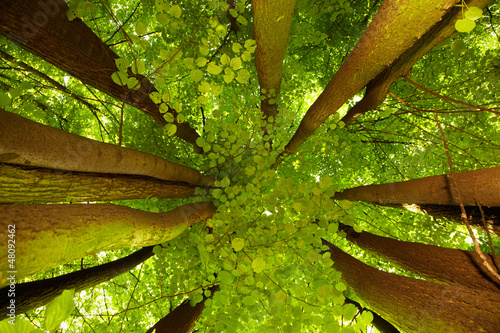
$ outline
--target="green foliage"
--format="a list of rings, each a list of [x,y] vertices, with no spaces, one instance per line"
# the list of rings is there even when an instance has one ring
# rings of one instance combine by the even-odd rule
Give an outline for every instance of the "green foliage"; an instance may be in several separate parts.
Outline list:
[[[219,209],[211,220],[196,224],[179,237],[154,248],[155,257],[126,274],[76,295],[77,315],[68,297],[47,307],[47,329],[54,328],[65,320],[59,331],[74,332],[144,331],[187,298],[193,306],[203,299],[203,286],[221,285],[208,301],[197,327],[208,332],[364,332],[374,317],[368,310],[361,313],[351,304],[345,303],[345,296],[354,297],[332,266],[333,260],[320,244],[323,237],[372,266],[411,276],[408,272],[393,267],[347,243],[339,229],[339,223],[399,239],[464,249],[470,247],[463,227],[418,213],[398,209],[330,199],[340,189],[377,183],[385,183],[446,173],[449,169],[434,115],[439,114],[456,172],[499,165],[500,161],[497,114],[464,107],[420,90],[398,79],[385,103],[347,127],[340,119],[356,101],[350,100],[277,169],[270,168],[306,112],[350,52],[376,11],[372,1],[298,1],[284,65],[283,82],[280,92],[260,91],[253,57],[256,47],[251,28],[251,6],[240,0],[233,9],[224,1],[141,1],[140,6],[119,0],[100,3],[70,0],[69,19],[80,18],[119,55],[112,78],[115,83],[136,90],[140,84],[135,74],[145,75],[158,90],[149,94],[164,115],[167,125],[161,129],[142,112],[110,98],[7,42],[6,52],[45,73],[94,106],[95,110],[61,91],[47,81],[7,63],[18,70],[1,72],[0,106],[44,124],[109,143],[121,143],[126,147],[141,150],[200,170],[216,179],[214,189],[198,189],[198,197],[170,200],[151,198],[118,203],[149,212],[164,212],[189,202],[212,200]],[[438,46],[413,67],[411,79],[445,97],[488,108],[497,107],[500,93],[500,54],[491,30],[483,23],[471,30],[460,25],[474,23],[483,15],[472,7],[464,11],[463,21],[456,30],[470,32]],[[131,249],[97,254],[34,277],[45,278],[111,261],[130,253]],[[179,131],[175,121],[188,123],[202,135],[196,141],[205,154],[193,154],[192,147],[173,136]],[[274,119],[264,120],[260,107],[261,93],[276,102],[279,112]],[[38,327],[44,327],[41,310],[35,310],[32,317]],[[231,32],[228,13],[241,25],[237,33]],[[176,119],[167,111],[171,107],[178,112]],[[489,8],[498,15],[498,4]]]

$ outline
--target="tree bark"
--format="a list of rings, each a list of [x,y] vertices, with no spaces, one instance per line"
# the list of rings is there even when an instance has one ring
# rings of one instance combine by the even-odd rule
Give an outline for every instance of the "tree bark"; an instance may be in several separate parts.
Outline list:
[[[357,44],[322,93],[311,106],[302,120],[296,132],[285,148],[287,152],[295,151],[326,119],[340,108],[345,102],[364,88],[368,83],[389,66],[402,54],[408,49],[452,8],[458,1],[454,0],[427,1],[409,0],[402,1],[390,0],[385,0],[381,7]]]
[[[202,176],[197,170],[165,160],[150,154],[89,139],[29,120],[10,112],[0,109],[0,162],[15,164],[73,171],[136,175],[147,176],[169,181],[182,181],[190,184],[202,186],[209,185],[213,182],[210,177]]]
[[[113,174],[84,173],[13,165],[0,163],[0,203],[46,203],[69,202],[86,202],[143,199],[150,197],[163,198],[185,198],[194,196],[195,187],[184,183],[159,180],[155,178],[136,176]]]
[[[70,22],[67,17],[68,5],[62,0],[43,0],[39,1],[21,0],[1,0],[0,5],[0,34],[11,40],[30,52],[66,72],[85,83],[115,98],[141,110],[162,126],[167,123],[158,107],[148,95],[157,89],[142,75],[136,76],[140,83],[139,89],[130,90],[125,86],[120,86],[112,80],[111,75],[118,70],[114,60],[120,57],[114,52],[87,26],[78,18]],[[186,123],[175,122],[177,129],[176,136],[192,144],[198,153],[204,152],[196,143],[199,134]],[[175,118],[176,112],[169,107],[168,112],[173,113]]]
[[[127,272],[154,255],[153,250],[154,245],[139,250],[132,254],[112,262],[90,268],[77,271],[64,275],[52,278],[17,284],[15,289],[16,294],[15,299],[16,303],[16,314],[19,315],[47,304],[56,297],[60,295],[64,290],[73,289],[77,292],[87,289],[107,281],[126,272]],[[9,286],[0,290],[0,320],[7,318],[7,306],[9,305],[10,299],[6,297]]]
[[[216,209],[211,202],[200,202],[184,205],[163,213],[150,213],[122,206],[107,204],[17,205],[0,204],[0,227],[7,231],[9,226],[15,226],[16,254],[15,263],[17,274],[17,279],[22,279],[29,275],[44,271],[97,252],[116,249],[140,247],[160,244],[176,237],[195,222],[211,218]],[[0,233],[0,288],[5,285],[7,271],[12,269],[7,269],[7,232]]]
[[[447,284],[500,293],[500,281],[493,276],[484,265],[477,252],[446,248],[430,245],[412,242],[405,242],[375,235],[365,231],[358,233],[351,229],[347,231],[347,239],[366,251],[377,255],[400,267],[430,280]],[[495,267],[491,255],[486,255],[491,267]],[[497,255],[497,260],[500,260],[500,256]]]
[[[462,19],[463,11],[462,7],[456,6],[451,9],[443,16],[442,20],[438,22],[399,57],[386,69],[369,82],[366,88],[365,94],[363,98],[353,106],[341,120],[347,125],[351,123],[361,115],[373,109],[382,103],[385,99],[390,87],[394,81],[400,77],[408,75],[416,62],[437,45],[444,40],[453,36],[456,32],[455,23],[458,19]],[[473,6],[483,8],[492,1],[490,0],[474,0],[466,2],[468,7]]]
[[[193,329],[201,316],[207,299],[212,297],[215,292],[219,290],[219,286],[215,285],[208,289],[211,293],[210,297],[204,296],[202,301],[196,304],[194,307],[189,304],[189,300],[184,301],[184,302],[160,320],[153,326],[146,331],[146,333],[152,333],[154,329],[156,329],[155,333],[190,333]]]
[[[279,94],[283,71],[283,61],[290,32],[295,5],[295,0],[276,0],[272,1],[262,0],[252,0],[254,38],[256,42],[257,47],[255,51],[255,61],[261,92],[262,99],[261,108],[266,118],[273,117],[278,113],[276,102],[270,104],[270,100],[277,100]],[[270,95],[270,90],[274,90],[274,96]],[[265,88],[265,93],[262,92]]]
[[[323,244],[328,246],[334,262],[333,267],[342,272],[342,280],[367,304],[390,322],[395,323],[402,329],[408,332],[427,332],[431,333],[448,332],[466,333],[473,332],[497,332],[500,325],[500,293],[439,284],[410,278],[380,271],[363,263],[342,251],[330,243],[323,240]]]

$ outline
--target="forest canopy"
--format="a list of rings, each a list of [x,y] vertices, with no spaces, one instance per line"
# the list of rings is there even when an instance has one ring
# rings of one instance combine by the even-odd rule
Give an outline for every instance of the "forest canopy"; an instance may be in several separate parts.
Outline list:
[[[500,326],[500,71],[499,4],[490,1],[342,0],[234,0],[220,1],[148,0],[131,2],[120,0],[1,0],[0,5],[0,294],[0,331],[5,332],[296,332],[495,332]]]

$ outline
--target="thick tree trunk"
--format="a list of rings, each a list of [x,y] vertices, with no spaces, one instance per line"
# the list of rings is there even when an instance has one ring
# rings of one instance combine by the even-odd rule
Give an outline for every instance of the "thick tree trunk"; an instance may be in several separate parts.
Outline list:
[[[16,316],[45,305],[58,296],[65,290],[73,289],[77,292],[87,289],[107,281],[130,270],[154,255],[153,250],[154,246],[150,246],[125,257],[109,263],[86,269],[81,270],[53,278],[17,284],[15,288]],[[7,296],[9,286],[0,290],[0,320],[7,318],[7,310],[10,300]]]
[[[182,181],[190,184],[203,186],[212,184],[212,178],[201,175],[197,170],[165,160],[150,154],[89,139],[29,120],[10,112],[0,109],[0,162],[15,164],[73,171],[136,175],[147,176],[169,181]]]
[[[88,27],[79,18],[70,22],[67,17],[68,5],[62,0],[43,0],[39,1],[21,0],[1,0],[0,5],[0,34],[13,41],[32,53],[84,82],[117,99],[140,109],[157,122],[163,126],[167,123],[156,104],[150,99],[149,94],[157,89],[142,75],[136,75],[141,84],[139,89],[130,90],[125,86],[117,85],[111,78],[112,73],[118,71],[115,61],[119,56],[115,53]],[[196,144],[196,140],[200,135],[186,123],[177,123],[177,136],[192,144],[199,153],[204,151]],[[175,111],[169,108],[169,112],[175,115]]]
[[[401,241],[375,235],[367,232],[357,233],[351,229],[347,231],[347,239],[366,251],[377,255],[404,269],[411,271],[425,278],[450,285],[456,285],[476,289],[500,293],[500,281],[493,276],[484,265],[477,252],[446,248],[430,245],[418,243]],[[490,266],[495,267],[491,255],[486,255]],[[500,261],[500,256],[497,255],[497,260]]]
[[[272,1],[262,0],[252,0],[254,38],[256,42],[257,47],[255,51],[255,61],[262,96],[261,109],[266,117],[276,116],[277,112],[277,106],[276,102],[270,104],[270,100],[276,101],[279,94],[283,71],[283,60],[289,36],[295,5],[295,0],[276,0]],[[275,92],[271,96],[271,90]],[[265,88],[265,93],[262,92]]]
[[[349,99],[360,91],[373,79],[384,70],[419,39],[455,5],[459,2],[455,0],[426,1],[410,0],[401,1],[391,0],[386,0],[353,50],[322,93],[309,109],[296,132],[285,148],[287,152],[294,151],[331,115],[335,112]]]
[[[485,332],[496,333],[500,325],[500,293],[439,284],[410,278],[381,271],[367,265],[345,253],[330,243],[323,240],[323,244],[328,245],[334,268],[342,272],[342,280],[364,301],[376,312],[380,314],[390,322],[394,323],[407,332],[427,332],[431,333],[450,332],[462,333],[479,332]]]
[[[164,213],[150,213],[126,207],[108,204],[14,205],[5,204],[0,206],[0,224],[1,230],[10,230],[7,226],[15,226],[16,253],[15,262],[17,273],[17,279],[22,279],[31,274],[42,272],[87,255],[107,250],[148,246],[162,243],[174,238],[194,223],[210,218],[216,210],[215,206],[209,202],[199,202],[181,206]],[[0,235],[0,287],[5,285],[6,273],[15,269],[7,269],[7,233],[3,231]]]
[[[443,16],[442,20],[438,22],[428,31],[416,41],[414,45],[407,50],[395,61],[390,66],[377,76],[367,85],[364,97],[352,107],[341,120],[347,125],[353,122],[356,118],[380,105],[385,99],[390,87],[395,80],[402,76],[408,75],[416,62],[442,41],[453,36],[456,32],[455,25],[456,20],[463,18],[463,11],[462,7],[456,6]],[[474,6],[482,8],[493,1],[490,0],[474,0],[466,2],[469,7]]]
[[[143,199],[150,197],[163,198],[186,198],[194,195],[195,187],[185,183],[160,180],[148,177],[111,174],[84,173],[13,165],[0,163],[0,203],[46,203],[69,202],[86,202]]]
[[[335,194],[332,198],[338,200],[346,199],[352,201],[363,201],[381,205],[413,204],[422,205],[422,209],[428,208],[428,213],[440,217],[446,217],[458,222],[462,222],[459,216],[461,215],[456,190],[448,175],[439,175],[401,182],[363,186],[347,189]],[[460,199],[466,207],[466,211],[474,213],[471,224],[481,224],[481,215],[476,208],[467,206],[477,206],[477,202],[484,207],[487,217],[488,229],[500,236],[500,224],[496,213],[500,204],[500,167],[486,168],[453,174],[460,193]],[[449,212],[454,208],[455,214]],[[439,212],[447,212],[447,215]]]
[[[152,333],[154,329],[156,329],[155,333],[189,333],[192,331],[200,317],[205,306],[205,302],[209,297],[204,296],[203,300],[195,305],[194,307],[189,304],[189,300],[184,301],[184,302],[160,320],[153,326],[146,331],[146,333]],[[211,292],[210,299],[215,292],[219,290],[218,284],[208,289]]]

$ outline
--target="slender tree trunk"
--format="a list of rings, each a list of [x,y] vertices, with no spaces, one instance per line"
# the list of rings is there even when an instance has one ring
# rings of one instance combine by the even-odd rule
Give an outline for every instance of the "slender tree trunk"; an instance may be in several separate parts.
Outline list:
[[[0,109],[0,162],[15,164],[73,171],[104,173],[138,175],[147,176],[169,181],[182,181],[190,184],[203,186],[212,184],[212,178],[201,175],[197,170],[165,160],[150,154],[89,139],[29,120],[10,112]]]
[[[16,293],[15,299],[16,303],[16,314],[19,315],[47,304],[56,297],[60,295],[64,290],[73,289],[77,292],[87,289],[107,281],[126,272],[127,272],[154,255],[153,250],[154,245],[137,251],[135,253],[109,263],[86,269],[81,270],[53,278],[17,284],[15,289]],[[7,318],[7,310],[10,300],[7,296],[9,286],[0,290],[0,320]]]
[[[160,180],[148,177],[112,174],[84,173],[13,165],[0,163],[0,203],[46,203],[69,202],[86,202],[143,199],[150,197],[163,198],[185,198],[193,196],[195,187],[185,183]]]
[[[255,60],[262,98],[261,108],[266,118],[273,117],[278,113],[276,101],[279,94],[283,71],[283,61],[291,27],[295,4],[295,0],[275,0],[271,1],[263,0],[252,0],[253,22],[253,27],[254,37],[257,47],[255,51]],[[270,93],[274,90],[274,94]]]
[[[479,332],[497,332],[500,325],[500,293],[439,284],[410,278],[381,271],[367,265],[345,253],[330,243],[323,240],[323,244],[328,246],[334,262],[333,267],[342,273],[342,280],[364,301],[375,311],[392,323],[398,323],[399,327],[408,332],[427,332],[431,333],[448,332],[462,333]]]
[[[401,241],[375,235],[365,231],[358,233],[351,229],[347,231],[347,239],[366,251],[377,255],[404,269],[431,280],[444,283],[450,285],[456,285],[476,289],[500,293],[500,283],[483,264],[482,260],[476,252],[446,248],[430,245],[418,243]],[[494,267],[494,265],[491,254],[487,256],[490,266]],[[497,260],[500,260],[500,256],[497,255]]]
[[[289,152],[294,151],[331,115],[335,112],[350,98],[359,92],[373,79],[382,72],[421,37],[453,7],[459,1],[453,0],[427,1],[409,0],[402,1],[386,0],[383,4],[357,44],[322,93],[309,109],[296,132],[285,148]]]
[[[189,304],[189,300],[184,301],[184,302],[160,320],[153,326],[146,331],[146,333],[152,333],[155,328],[157,333],[190,333],[193,329],[201,316],[204,308],[206,299],[211,298],[215,292],[219,290],[218,284],[208,289],[211,293],[210,297],[204,296],[203,300],[195,305],[194,307]]]
[[[380,105],[385,99],[390,87],[395,80],[402,76],[408,75],[416,62],[442,41],[453,36],[456,32],[455,23],[458,19],[462,19],[463,11],[462,7],[456,6],[444,15],[441,21],[438,22],[399,57],[386,69],[378,75],[367,85],[364,97],[352,107],[341,120],[347,125],[353,122],[356,118]],[[481,8],[492,2],[491,0],[474,0],[466,2],[468,6],[475,6]]]
[[[140,109],[157,122],[163,126],[167,123],[156,104],[150,99],[149,94],[157,89],[142,75],[135,76],[141,82],[139,89],[130,90],[125,86],[117,85],[111,78],[112,73],[119,71],[114,60],[120,57],[114,52],[88,27],[79,18],[70,22],[67,17],[68,5],[62,0],[42,0],[38,1],[22,0],[1,0],[0,5],[0,34],[21,46],[25,49],[93,87],[117,99]],[[192,144],[199,153],[204,151],[196,144],[196,140],[200,135],[186,123],[177,123],[177,136]],[[169,108],[170,112],[176,115],[175,110]]]
[[[28,275],[44,271],[91,254],[107,250],[139,247],[160,244],[176,237],[195,222],[211,218],[216,209],[211,202],[199,202],[181,206],[164,213],[150,213],[122,206],[107,204],[17,205],[0,204],[0,224],[1,230],[9,230],[7,226],[15,226],[16,250],[15,267],[17,271],[17,278],[22,279]],[[0,233],[0,287],[5,285],[6,278],[5,273],[14,269],[7,269],[7,232]]]

